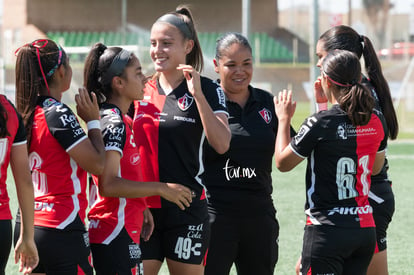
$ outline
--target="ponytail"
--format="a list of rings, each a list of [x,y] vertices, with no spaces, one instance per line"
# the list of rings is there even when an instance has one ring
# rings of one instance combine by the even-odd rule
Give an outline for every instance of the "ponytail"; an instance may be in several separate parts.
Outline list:
[[[382,68],[373,46],[369,38],[364,35],[360,35],[351,27],[343,25],[339,25],[329,29],[320,36],[319,40],[323,42],[323,47],[326,52],[338,49],[351,51],[360,58],[363,56],[365,65],[365,69],[368,75],[369,81],[373,87],[376,94],[377,94],[380,108],[383,113],[389,132],[389,138],[394,139],[398,136],[399,127],[396,112],[393,103],[388,83],[383,75]]]
[[[31,131],[38,95],[45,95],[49,94],[48,86],[54,81],[54,74],[59,66],[63,65],[67,67],[66,54],[54,41],[46,39],[40,39],[24,45],[15,51],[17,56],[15,73],[16,79],[16,109],[22,116],[27,134],[28,144],[30,147]]]
[[[365,125],[370,121],[373,110],[375,103],[374,99],[371,94],[371,93],[365,86],[360,83],[356,83],[351,88],[350,86],[349,91],[344,92],[340,98],[339,98],[338,102],[342,110],[346,111],[350,120],[354,126]]]
[[[397,117],[393,104],[389,86],[384,76],[383,75],[381,65],[371,42],[369,38],[365,36],[362,36],[364,45],[363,52],[364,61],[369,80],[378,96],[379,104],[385,118],[389,132],[389,137],[392,139],[396,139],[398,134],[399,128]]]
[[[102,103],[106,100],[105,91],[106,90],[103,86],[100,81],[101,75],[98,69],[99,65],[99,60],[103,52],[108,48],[104,44],[100,43],[96,43],[91,50],[86,58],[84,69],[84,86],[88,92],[93,92],[97,95],[98,103]]]
[[[130,52],[119,47],[107,47],[101,43],[96,43],[91,50],[86,58],[84,70],[84,85],[88,92],[93,92],[97,95],[98,103],[102,103],[108,100],[112,97],[112,79],[116,76],[122,76],[126,67],[129,66],[132,61],[133,54]]]

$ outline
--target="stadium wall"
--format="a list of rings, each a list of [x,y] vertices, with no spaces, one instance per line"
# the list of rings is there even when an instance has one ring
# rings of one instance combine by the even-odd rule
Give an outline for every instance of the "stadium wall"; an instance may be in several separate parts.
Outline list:
[[[86,1],[82,0],[61,1],[53,0],[25,0],[27,8],[27,23],[35,25],[40,29],[44,31],[116,31],[120,29],[122,25],[122,20],[121,16],[122,4],[122,0],[90,0]],[[156,18],[169,11],[173,11],[179,4],[189,2],[199,31],[207,32],[218,31],[241,31],[242,0],[231,0],[221,1],[213,0],[209,1],[203,0],[182,1],[172,0],[129,0],[127,3],[127,22],[149,29]],[[276,1],[272,0],[255,0],[251,2],[251,31],[258,31],[269,32],[275,28],[277,23],[276,16]]]

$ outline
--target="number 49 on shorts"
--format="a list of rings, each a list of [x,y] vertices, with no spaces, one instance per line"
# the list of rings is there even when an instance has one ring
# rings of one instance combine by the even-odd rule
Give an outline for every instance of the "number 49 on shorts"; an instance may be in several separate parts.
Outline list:
[[[178,237],[174,252],[178,255],[178,258],[186,260],[190,259],[192,253],[195,256],[199,256],[202,254],[199,250],[200,247],[201,249],[201,243],[194,243],[194,246],[191,238],[188,238]]]

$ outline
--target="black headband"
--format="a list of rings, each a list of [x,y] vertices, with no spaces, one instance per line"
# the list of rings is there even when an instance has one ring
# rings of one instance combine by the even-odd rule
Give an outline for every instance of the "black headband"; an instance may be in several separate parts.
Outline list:
[[[180,30],[184,35],[185,38],[192,39],[192,37],[190,29],[186,22],[181,18],[173,14],[166,14],[162,16],[155,22],[163,22],[168,23],[174,26]]]
[[[121,75],[124,69],[128,63],[130,59],[132,53],[126,50],[122,49],[114,58],[106,73],[104,78],[102,80],[103,84],[109,84],[113,77]]]

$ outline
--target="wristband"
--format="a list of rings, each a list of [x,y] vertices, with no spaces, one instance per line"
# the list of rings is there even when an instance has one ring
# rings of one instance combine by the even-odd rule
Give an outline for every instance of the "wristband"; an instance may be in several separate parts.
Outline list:
[[[87,127],[88,131],[94,129],[99,129],[100,131],[100,121],[98,120],[92,120],[87,122]]]
[[[322,102],[324,103],[317,103],[317,106],[316,107],[318,112],[321,111],[327,110],[328,108],[328,103],[326,102]]]

